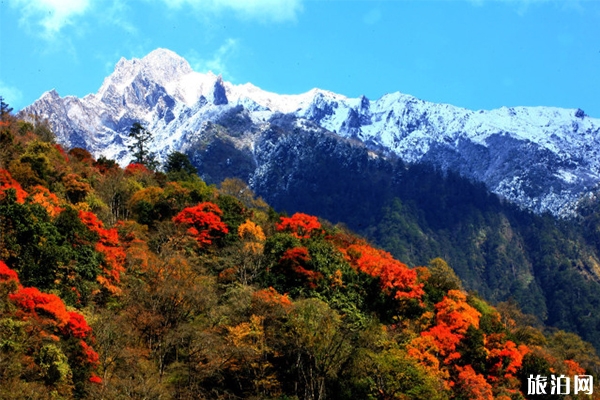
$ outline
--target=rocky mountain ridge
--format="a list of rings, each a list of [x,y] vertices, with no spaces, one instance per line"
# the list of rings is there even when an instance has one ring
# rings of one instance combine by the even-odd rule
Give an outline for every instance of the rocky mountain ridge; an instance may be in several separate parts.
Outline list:
[[[239,177],[253,184],[267,165],[276,166],[265,152],[268,147],[255,145],[283,116],[288,121],[287,128],[298,133],[317,130],[327,131],[365,145],[379,155],[395,154],[407,162],[429,162],[439,168],[453,170],[473,180],[483,182],[493,192],[536,212],[548,211],[556,215],[570,215],[577,201],[591,191],[600,181],[600,120],[589,117],[581,110],[546,107],[508,107],[487,111],[473,111],[445,104],[430,103],[399,92],[387,94],[375,101],[365,97],[351,98],[319,89],[296,95],[283,95],[264,91],[251,84],[234,85],[211,73],[196,73],[185,60],[169,50],[158,49],[141,59],[119,60],[113,74],[107,77],[98,92],[80,99],[70,96],[62,98],[54,90],[47,93],[21,113],[48,119],[60,142],[67,147],[84,147],[96,155],[104,155],[125,164],[129,159],[127,133],[133,122],[140,122],[155,134],[154,149],[161,157],[174,150],[187,152],[203,174],[204,168],[211,168],[198,152],[208,150],[214,140],[227,145],[214,154],[212,163],[242,162]],[[226,133],[217,134],[215,124],[226,128]],[[241,157],[227,157],[234,153]]]

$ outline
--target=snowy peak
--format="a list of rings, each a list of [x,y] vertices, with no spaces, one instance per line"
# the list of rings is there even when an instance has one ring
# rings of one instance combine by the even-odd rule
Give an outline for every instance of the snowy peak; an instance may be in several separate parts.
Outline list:
[[[127,132],[133,122],[141,122],[156,135],[155,151],[163,155],[172,150],[191,149],[189,142],[199,138],[207,122],[215,122],[242,135],[253,132],[244,142],[253,150],[259,133],[273,118],[281,120],[282,113],[288,121],[296,120],[302,126],[311,124],[345,138],[358,139],[374,150],[387,154],[394,153],[409,162],[429,162],[442,169],[450,169],[474,180],[484,182],[491,191],[537,212],[549,211],[555,214],[568,214],[579,197],[591,191],[600,181],[600,120],[589,117],[581,110],[546,107],[505,107],[488,111],[474,111],[446,104],[431,103],[400,92],[389,93],[376,100],[370,100],[364,96],[352,98],[316,88],[301,94],[279,94],[263,90],[250,83],[235,85],[210,72],[204,74],[194,71],[186,60],[170,50],[158,49],[141,59],[121,59],[110,76],[106,78],[98,92],[80,99],[69,96],[62,98],[52,90],[23,111],[49,120],[62,143],[69,147],[75,146],[86,147],[96,155],[105,155],[124,163],[129,161]]]
[[[196,104],[202,96],[213,101],[215,88],[220,78],[212,73],[202,74],[194,71],[186,60],[170,50],[162,49],[157,49],[141,59],[133,59],[129,60],[122,58],[117,64],[113,73],[107,77],[98,92],[97,97],[104,101],[111,98],[125,96],[127,91],[133,89],[138,92],[146,87],[152,86],[161,87],[168,95],[190,107]],[[219,92],[217,102],[222,102],[223,98]]]

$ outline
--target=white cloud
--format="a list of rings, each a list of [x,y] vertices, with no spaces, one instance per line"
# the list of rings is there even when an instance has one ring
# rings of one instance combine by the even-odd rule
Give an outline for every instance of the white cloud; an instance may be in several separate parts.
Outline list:
[[[245,19],[256,19],[267,22],[281,22],[295,20],[298,13],[302,11],[302,0],[163,0],[169,7],[178,8],[185,5],[190,6],[198,10],[205,11],[219,12],[224,11],[234,11],[238,17]]]
[[[89,0],[9,0],[11,6],[20,10],[22,14],[21,23],[35,30],[42,28],[41,35],[48,39],[52,39],[66,26],[74,24],[75,18],[84,14],[89,9],[91,4]]]
[[[190,52],[192,53],[186,55],[186,59],[190,62],[190,64],[195,71],[204,73],[211,71],[216,74],[220,74],[226,77],[227,80],[233,80],[232,76],[229,73],[227,66],[227,62],[235,53],[238,47],[238,42],[236,39],[228,38],[210,58],[203,58],[195,51]]]
[[[112,0],[112,4],[105,5],[100,14],[104,21],[119,27],[129,34],[136,34],[139,30],[132,24],[130,16],[131,8],[126,2],[119,0]]]
[[[15,113],[22,105],[23,96],[22,92],[18,89],[5,84],[4,82],[0,81],[0,95],[3,99],[5,103],[9,104],[14,109]]]
[[[515,7],[515,8],[519,15],[524,15],[533,7],[544,4],[551,4],[566,9],[571,9],[579,11],[583,11],[583,5],[587,0],[470,0],[471,3],[476,6],[482,6],[491,3],[503,3]]]

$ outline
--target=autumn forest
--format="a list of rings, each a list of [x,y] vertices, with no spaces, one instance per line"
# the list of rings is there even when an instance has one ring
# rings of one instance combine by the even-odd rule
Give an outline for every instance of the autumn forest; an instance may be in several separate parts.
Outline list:
[[[600,379],[600,361],[593,346],[575,334],[545,326],[510,300],[492,306],[475,292],[469,292],[441,253],[422,266],[409,266],[344,226],[304,213],[287,214],[276,211],[238,179],[226,179],[217,185],[206,185],[184,154],[172,152],[162,166],[141,158],[123,168],[110,159],[93,157],[86,149],[60,147],[47,123],[20,120],[3,104],[0,125],[0,399],[334,399],[527,399],[527,378],[531,375],[591,375]],[[534,398],[566,398],[550,394]],[[583,394],[569,398],[591,398]]]

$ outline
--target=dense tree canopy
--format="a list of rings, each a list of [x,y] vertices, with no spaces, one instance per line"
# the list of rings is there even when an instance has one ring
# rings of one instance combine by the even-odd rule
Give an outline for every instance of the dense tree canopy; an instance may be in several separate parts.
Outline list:
[[[345,228],[302,212],[289,216],[277,214],[236,179],[225,182],[220,190],[207,185],[188,168],[184,158],[176,154],[164,175],[138,162],[123,168],[105,159],[96,160],[83,149],[64,150],[40,139],[33,127],[11,117],[1,127],[13,135],[3,150],[9,160],[0,171],[0,398],[55,398],[294,399],[520,399],[527,395],[527,377],[531,374],[600,375],[600,362],[591,345],[572,333],[546,329],[509,302],[493,307],[473,293],[466,293],[450,262],[434,257],[427,266],[412,268]]]

